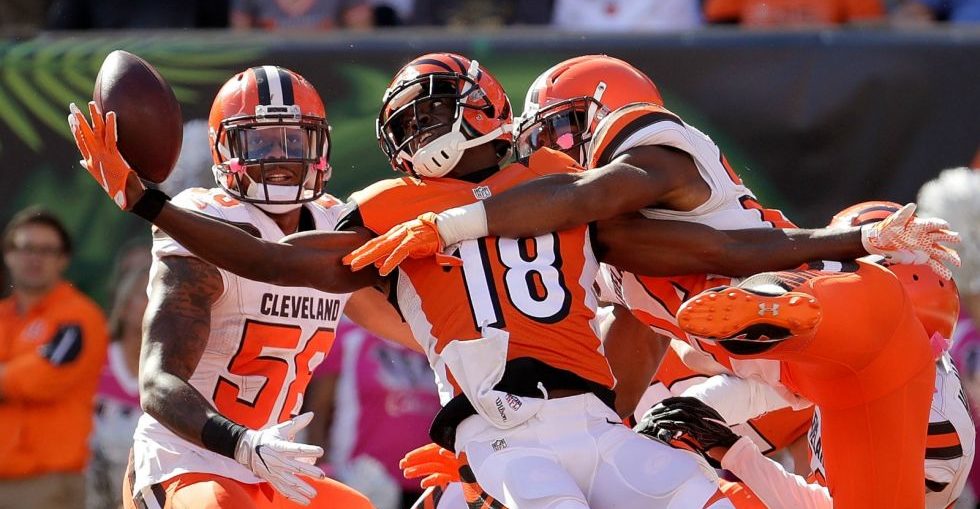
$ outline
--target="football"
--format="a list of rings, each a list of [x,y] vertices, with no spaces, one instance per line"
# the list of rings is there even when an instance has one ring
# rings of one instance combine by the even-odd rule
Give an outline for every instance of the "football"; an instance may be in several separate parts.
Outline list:
[[[116,50],[109,54],[104,61],[97,76],[93,93],[93,99],[104,114],[112,110],[117,116],[118,145],[120,152],[141,178],[156,183],[164,181],[175,166],[182,145],[183,127],[181,111],[173,90],[156,69],[143,59],[126,51]]]

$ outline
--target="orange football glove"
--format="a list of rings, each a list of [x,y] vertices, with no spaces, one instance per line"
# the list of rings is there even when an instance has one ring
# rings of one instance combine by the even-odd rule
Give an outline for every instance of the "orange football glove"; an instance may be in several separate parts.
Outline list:
[[[462,264],[461,259],[441,253],[443,247],[436,222],[436,214],[429,212],[421,215],[416,219],[402,223],[391,228],[388,232],[369,241],[343,258],[343,263],[350,266],[354,272],[372,264],[379,268],[379,275],[386,276],[407,258],[422,258],[434,256],[437,263],[443,265],[458,266]]]
[[[450,483],[460,481],[459,470],[461,464],[453,453],[433,443],[430,443],[407,453],[399,462],[399,466],[403,471],[404,477],[409,479],[422,477],[420,484],[423,489],[436,486],[444,486]]]
[[[900,264],[928,264],[935,273],[948,281],[952,276],[950,269],[946,267],[945,262],[960,267],[960,259],[956,251],[940,243],[958,243],[960,239],[957,233],[950,231],[948,223],[940,219],[924,219],[915,217],[915,204],[909,203],[880,222],[862,227],[862,242],[868,253],[883,256],[890,261]]]
[[[68,121],[77,146],[83,158],[80,163],[101,186],[121,209],[128,210],[139,196],[127,196],[127,180],[136,174],[120,153],[117,146],[118,138],[116,116],[114,112],[108,112],[104,118],[94,101],[88,103],[92,121],[90,126],[84,115],[74,103],[70,104],[70,113]],[[142,183],[137,188],[141,193]],[[139,182],[137,177],[132,181]]]

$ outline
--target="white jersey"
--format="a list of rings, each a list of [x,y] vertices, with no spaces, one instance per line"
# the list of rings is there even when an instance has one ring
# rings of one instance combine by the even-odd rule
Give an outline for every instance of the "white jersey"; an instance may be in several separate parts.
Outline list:
[[[589,148],[590,166],[595,167],[605,164],[631,149],[642,146],[668,146],[685,152],[691,156],[703,180],[710,189],[710,197],[692,211],[676,211],[649,207],[640,211],[646,218],[694,222],[724,230],[757,228],[788,227],[793,226],[779,211],[764,209],[730,166],[717,145],[706,135],[663,108],[652,104],[638,103],[615,111],[600,122]],[[683,302],[704,290],[717,286],[735,284],[731,278],[713,275],[692,275],[664,278],[644,277],[603,264],[600,272],[601,288],[609,301],[625,305],[642,321],[659,333],[686,343],[692,348],[686,363],[695,355],[701,377],[693,373],[661,373],[642,398],[635,414],[641,415],[654,404],[670,396],[678,396],[691,387],[707,380],[710,375],[725,373],[758,380],[770,385],[797,408],[809,405],[781,385],[779,361],[764,359],[732,359],[727,353],[706,351],[699,342],[690,338],[677,324],[676,313]],[[766,450],[772,448],[750,426],[739,424],[738,432],[751,436]]]
[[[286,420],[299,413],[304,393],[313,371],[323,360],[334,339],[334,333],[349,294],[333,294],[300,287],[283,287],[249,280],[219,268],[225,290],[211,307],[211,329],[203,355],[189,381],[224,416],[253,430]],[[250,471],[232,459],[199,447],[179,437],[149,415],[142,415],[134,436],[134,491],[144,490],[155,484],[187,472],[210,473],[246,483],[263,482]],[[198,189],[185,190],[172,200],[174,205],[193,210],[235,225],[264,240],[277,241],[285,236],[275,222],[256,206],[229,198],[221,189]],[[333,230],[338,220],[340,201],[326,196],[303,206],[311,213],[317,230]],[[193,256],[188,250],[161,231],[154,229],[152,274],[159,269],[160,259],[169,256]]]
[[[942,357],[937,361],[935,387],[930,414],[925,462],[926,472],[926,508],[931,509],[944,509],[957,499],[965,486],[975,453],[975,430],[958,374],[948,353],[944,353]],[[819,478],[825,478],[820,437],[820,414],[817,408],[808,436],[811,452],[811,467]]]
[[[640,211],[648,218],[679,220],[704,224],[719,229],[739,229],[792,226],[779,211],[762,209],[750,191],[727,165],[717,146],[705,135],[665,110],[651,105],[635,105],[619,109],[600,123],[590,151],[594,162],[608,162],[629,149],[649,145],[666,145],[682,150],[691,155],[702,177],[711,189],[711,196],[707,201],[693,210],[684,212],[649,208]],[[599,282],[605,300],[625,305],[642,321],[659,333],[686,343],[702,358],[697,364],[703,367],[704,374],[732,373],[744,377],[752,377],[780,388],[778,361],[763,359],[733,359],[706,351],[700,343],[690,338],[677,324],[676,313],[683,302],[704,290],[717,286],[735,284],[731,278],[715,275],[689,275],[673,277],[644,277],[602,263]],[[706,378],[685,376],[676,383],[666,387],[660,383],[654,384],[640,402],[646,407],[672,395],[676,396]],[[787,390],[786,397],[792,399]]]

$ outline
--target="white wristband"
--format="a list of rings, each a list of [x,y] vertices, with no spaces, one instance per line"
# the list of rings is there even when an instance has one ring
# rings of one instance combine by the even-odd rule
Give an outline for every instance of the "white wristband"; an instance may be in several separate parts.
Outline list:
[[[470,240],[484,237],[488,235],[488,226],[484,204],[480,200],[472,204],[461,207],[452,208],[437,214],[436,224],[444,246],[449,246],[464,240]]]

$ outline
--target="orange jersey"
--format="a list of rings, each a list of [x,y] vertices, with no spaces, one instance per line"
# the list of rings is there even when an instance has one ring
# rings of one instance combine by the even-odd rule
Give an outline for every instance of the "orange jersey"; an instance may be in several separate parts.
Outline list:
[[[614,385],[614,379],[603,353],[594,320],[597,300],[592,286],[598,270],[587,226],[582,226],[533,238],[515,239],[489,237],[466,241],[446,249],[464,260],[463,267],[443,268],[430,258],[405,260],[400,266],[397,278],[397,296],[400,310],[427,353],[436,372],[443,398],[460,393],[456,377],[438,358],[448,344],[455,340],[471,340],[483,337],[483,327],[499,328],[509,334],[506,359],[531,358],[610,388]],[[447,178],[417,179],[407,177],[379,182],[351,196],[358,209],[347,218],[358,216],[363,225],[378,235],[394,226],[429,211],[437,211],[468,204],[547,173],[581,171],[572,159],[558,152],[543,149],[535,153],[527,165],[510,164],[479,183]],[[354,219],[346,219],[341,224],[353,224]]]
[[[0,302],[0,390],[0,478],[12,478],[53,472],[82,471],[88,455],[88,437],[92,427],[94,396],[107,348],[107,336],[105,320],[99,307],[67,283],[60,283],[23,315],[18,314],[13,296]]]

